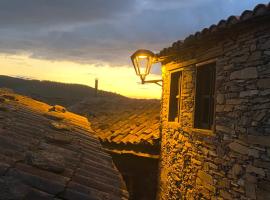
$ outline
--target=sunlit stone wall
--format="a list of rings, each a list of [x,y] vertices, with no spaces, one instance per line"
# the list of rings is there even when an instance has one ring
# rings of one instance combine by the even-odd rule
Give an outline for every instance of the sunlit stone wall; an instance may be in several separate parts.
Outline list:
[[[161,150],[159,199],[165,200],[176,199],[254,199],[265,200],[270,199],[270,23],[262,23],[255,26],[244,26],[240,29],[229,31],[217,36],[196,41],[179,51],[178,56],[171,60],[164,62],[163,79],[162,120],[162,145]],[[215,122],[215,131],[211,133],[193,129],[195,82],[196,63],[207,59],[217,58],[216,67]],[[183,70],[182,93],[181,98],[180,123],[168,123],[169,81],[170,69],[178,69]]]

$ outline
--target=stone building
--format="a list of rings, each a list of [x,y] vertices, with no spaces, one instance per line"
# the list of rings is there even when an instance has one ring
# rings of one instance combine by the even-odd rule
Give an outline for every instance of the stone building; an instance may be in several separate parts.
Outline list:
[[[250,11],[246,10],[239,17],[231,16],[225,20],[221,20],[219,23],[187,37],[184,41],[175,42],[172,46],[161,51],[158,56],[162,62],[163,87],[161,120],[162,126],[162,136],[160,170],[159,199],[165,200],[176,199],[247,199],[270,200],[270,194],[270,4],[266,5],[260,4]]]

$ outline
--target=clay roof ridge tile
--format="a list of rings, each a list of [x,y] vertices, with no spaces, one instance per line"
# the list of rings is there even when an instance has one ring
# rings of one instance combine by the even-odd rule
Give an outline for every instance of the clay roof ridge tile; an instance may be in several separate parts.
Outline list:
[[[217,29],[217,25],[214,24],[210,26],[209,29],[210,32],[215,32]]]
[[[244,21],[249,19],[253,16],[253,12],[250,10],[246,10],[241,14],[240,19],[242,21]]]
[[[256,16],[262,15],[268,11],[268,7],[267,4],[258,4],[253,10],[253,15]]]
[[[239,22],[240,17],[239,16],[235,16],[231,15],[233,16],[228,17],[226,21],[226,26],[234,25],[235,24]]]

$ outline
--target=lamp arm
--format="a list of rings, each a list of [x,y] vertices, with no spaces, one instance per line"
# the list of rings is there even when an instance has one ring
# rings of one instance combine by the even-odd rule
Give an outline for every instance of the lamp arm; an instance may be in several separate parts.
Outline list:
[[[148,81],[142,80],[142,84],[149,83],[154,83],[160,86],[161,86],[163,85],[158,82],[162,82],[162,79],[157,79],[159,80],[146,80]]]

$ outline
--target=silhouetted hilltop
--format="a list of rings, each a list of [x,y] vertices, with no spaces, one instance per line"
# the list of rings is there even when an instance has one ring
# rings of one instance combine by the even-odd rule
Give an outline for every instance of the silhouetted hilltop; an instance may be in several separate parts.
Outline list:
[[[53,105],[58,104],[63,106],[68,107],[77,103],[81,101],[85,98],[90,98],[95,96],[95,89],[86,85],[62,83],[49,81],[29,80],[0,75],[0,88],[7,88],[11,89],[15,92],[24,95],[29,96],[37,100]],[[126,97],[113,93],[99,90],[99,98],[112,98],[126,99]]]

